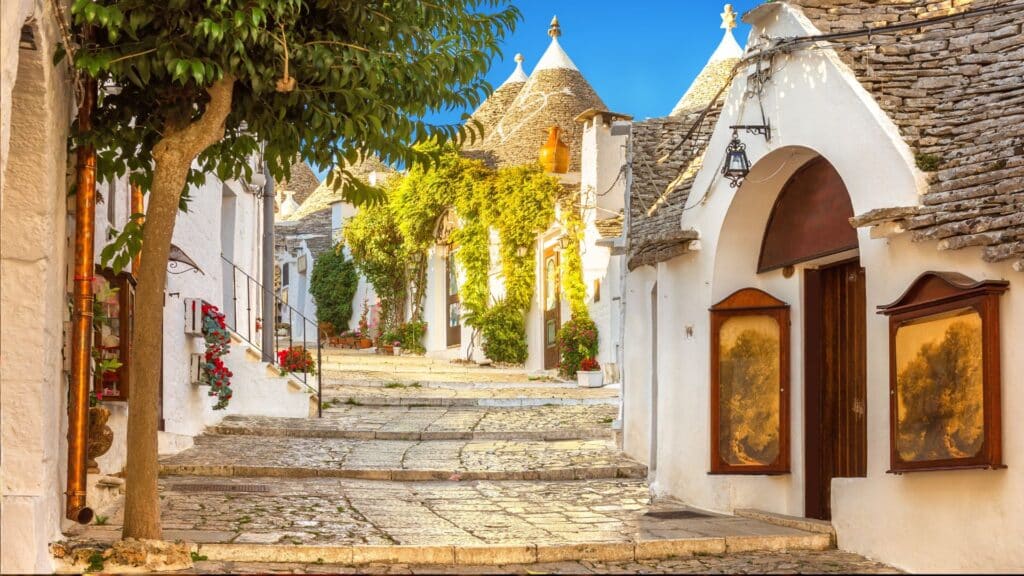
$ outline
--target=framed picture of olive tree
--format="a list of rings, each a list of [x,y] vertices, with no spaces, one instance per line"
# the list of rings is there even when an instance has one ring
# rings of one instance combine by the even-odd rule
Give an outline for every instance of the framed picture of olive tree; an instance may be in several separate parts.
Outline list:
[[[759,289],[747,288],[734,293],[711,308],[711,474],[783,474],[789,472],[789,410],[788,388],[790,365],[790,306]]]
[[[880,313],[889,316],[891,473],[968,468],[1002,468],[999,331],[999,296],[1008,289],[1008,282],[991,280],[977,282],[962,274],[950,272],[927,272],[916,279],[905,293],[893,303],[879,307]]]

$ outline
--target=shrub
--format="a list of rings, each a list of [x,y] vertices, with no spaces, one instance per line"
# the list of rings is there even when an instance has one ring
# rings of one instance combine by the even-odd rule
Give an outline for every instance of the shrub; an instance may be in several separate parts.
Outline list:
[[[563,375],[570,378],[574,378],[582,362],[586,359],[595,357],[598,352],[598,333],[596,325],[590,318],[578,317],[571,320],[562,326],[558,336],[561,353],[561,363],[560,370]]]
[[[426,351],[422,341],[426,333],[426,324],[421,321],[411,321],[400,325],[397,331],[397,340],[401,342],[401,348],[415,354],[422,354]]]
[[[524,318],[522,313],[503,299],[480,315],[479,328],[483,337],[482,348],[486,357],[493,361],[514,364],[523,364],[526,360],[528,352]]]
[[[358,277],[353,262],[345,258],[342,249],[342,245],[338,243],[333,250],[322,253],[316,258],[310,279],[309,291],[317,304],[317,319],[320,324],[330,323],[335,331],[348,326],[353,314],[352,302],[357,289]]]

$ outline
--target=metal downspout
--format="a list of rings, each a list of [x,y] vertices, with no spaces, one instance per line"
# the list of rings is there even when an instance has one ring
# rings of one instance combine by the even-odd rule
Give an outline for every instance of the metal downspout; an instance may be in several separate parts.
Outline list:
[[[619,285],[620,296],[619,311],[619,331],[618,335],[619,342],[618,353],[620,389],[620,411],[619,415],[620,439],[624,439],[625,423],[625,397],[627,392],[626,379],[625,350],[625,333],[626,311],[628,298],[627,287],[629,252],[629,238],[631,223],[631,206],[633,175],[632,165],[633,159],[633,126],[631,123],[628,139],[626,164],[625,201],[623,232],[624,254],[620,256]]]
[[[73,266],[74,286],[71,346],[71,375],[69,396],[66,518],[84,524],[90,522],[94,512],[86,506],[87,475],[86,460],[88,447],[89,389],[91,370],[91,352],[93,329],[93,295],[95,215],[96,199],[96,152],[91,144],[80,142],[77,151],[77,178],[75,228],[75,246]],[[97,88],[96,81],[86,78],[83,82],[81,103],[78,114],[78,131],[80,135],[91,131],[92,112],[95,106]]]

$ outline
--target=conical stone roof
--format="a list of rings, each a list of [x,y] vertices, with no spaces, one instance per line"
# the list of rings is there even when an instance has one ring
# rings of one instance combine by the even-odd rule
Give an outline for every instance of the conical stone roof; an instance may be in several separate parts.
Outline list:
[[[295,212],[281,219],[286,220],[300,220],[318,212],[329,209],[332,203],[345,200],[340,190],[335,190],[325,178],[304,200]],[[376,156],[369,156],[354,164],[347,166],[348,171],[356,178],[372,186],[383,184],[384,180],[394,174],[395,170],[385,164]]]
[[[729,80],[735,66],[743,55],[743,50],[735,39],[731,29],[735,27],[735,15],[730,4],[726,6],[725,12],[722,14],[725,33],[719,45],[708,61],[705,66],[673,109],[669,116],[685,116],[695,112],[701,111],[709,105],[721,89]]]
[[[540,149],[546,141],[548,128],[555,125],[561,127],[563,140],[570,148],[570,171],[577,172],[580,168],[580,152],[583,129],[573,119],[590,108],[606,109],[605,105],[560,45],[558,37],[562,34],[556,17],[552,22],[549,34],[552,38],[551,43],[508,109],[485,139],[481,147],[488,152],[493,163],[499,165],[523,165],[538,161]]]
[[[291,177],[276,183],[275,192],[278,198],[278,203],[283,202],[286,197],[285,192],[289,191],[293,193],[293,197],[296,202],[300,204],[306,200],[318,186],[319,180],[309,165],[298,159],[292,165],[290,169]]]
[[[480,123],[483,130],[483,136],[476,139],[473,144],[466,145],[467,149],[481,148],[484,140],[494,129],[502,117],[510,107],[523,87],[528,82],[528,77],[523,69],[523,57],[520,53],[515,55],[516,67],[513,73],[471,114],[471,119]]]

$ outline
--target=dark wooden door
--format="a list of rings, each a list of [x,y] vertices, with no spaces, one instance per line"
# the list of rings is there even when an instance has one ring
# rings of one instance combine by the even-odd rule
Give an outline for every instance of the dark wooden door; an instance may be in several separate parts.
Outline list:
[[[865,271],[856,260],[820,269],[806,271],[805,310],[805,371],[806,377],[805,418],[806,480],[805,513],[810,518],[830,519],[830,488],[833,477],[866,477],[866,318]]]
[[[461,342],[460,308],[458,278],[454,249],[449,249],[446,258],[446,342],[449,347],[459,346]]]
[[[559,255],[553,246],[546,249],[544,253],[543,272],[543,287],[544,357],[544,369],[553,369],[559,367],[559,354],[557,334],[560,327],[560,294]]]

